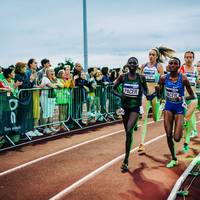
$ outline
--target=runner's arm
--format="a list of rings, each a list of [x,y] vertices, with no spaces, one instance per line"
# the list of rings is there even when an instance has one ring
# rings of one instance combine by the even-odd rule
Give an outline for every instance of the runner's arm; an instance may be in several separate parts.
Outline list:
[[[159,62],[158,64],[158,72],[160,75],[160,76],[164,75],[164,71],[163,67]]]
[[[189,100],[195,99],[195,96],[193,91],[190,85],[189,81],[185,75],[183,75],[182,78],[183,83],[187,90],[190,96],[188,96],[184,99]]]
[[[113,87],[113,90],[112,90],[114,94],[115,95],[119,97],[122,97],[122,94],[117,91],[118,86],[122,83],[123,83],[124,79],[124,76],[126,75],[122,74],[115,80]]]
[[[162,98],[164,95],[164,85],[166,77],[166,75],[162,75],[164,76],[161,76],[159,83],[158,82],[159,85],[155,87],[156,93],[157,91],[158,98]]]
[[[146,97],[148,94],[148,89],[145,76],[144,75],[140,75],[142,83],[143,92]]]

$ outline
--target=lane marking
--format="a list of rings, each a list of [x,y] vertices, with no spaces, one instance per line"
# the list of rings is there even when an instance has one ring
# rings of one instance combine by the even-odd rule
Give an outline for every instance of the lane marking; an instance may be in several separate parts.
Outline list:
[[[77,181],[71,185],[54,196],[49,199],[50,200],[57,200],[64,197],[66,195],[74,190],[80,186],[94,177],[110,167],[114,164],[118,162],[119,161],[124,158],[125,154],[122,154],[109,162],[98,168],[94,171],[93,171],[87,175]],[[144,143],[144,145],[147,145],[152,143],[166,136],[166,134],[164,134],[162,135],[157,137]],[[132,149],[131,152],[132,153],[139,149],[138,148],[137,146],[136,148]]]
[[[68,194],[80,186],[94,177],[107,169],[119,161],[124,158],[125,154],[122,154],[109,162],[98,168],[94,171],[85,176],[63,190],[48,200],[57,200],[64,197],[64,196]],[[162,135],[150,140],[149,141],[144,143],[144,145],[147,145],[152,143],[166,136],[166,132],[165,134],[162,134]],[[139,147],[135,147],[137,148],[132,149],[130,153],[132,153],[138,150]],[[196,124],[200,122],[200,120],[196,122]]]
[[[78,144],[64,149],[58,151],[41,157],[36,159],[20,165],[13,168],[7,170],[0,173],[0,177],[11,173],[21,169],[38,162],[46,159],[57,155],[74,149],[89,143],[102,139],[106,138],[119,133],[124,132],[124,129],[121,129],[121,130],[114,132],[111,133],[106,135],[101,136],[97,138],[92,139]],[[150,121],[152,122],[147,123],[148,125],[154,123],[154,121]],[[158,121],[163,121],[163,119],[162,119]],[[142,125],[137,126],[139,127]]]

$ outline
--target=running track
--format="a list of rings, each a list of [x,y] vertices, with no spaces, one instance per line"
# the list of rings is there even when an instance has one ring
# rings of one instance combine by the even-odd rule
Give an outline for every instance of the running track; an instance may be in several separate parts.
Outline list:
[[[101,128],[74,135],[69,135],[65,137],[51,141],[47,141],[23,147],[14,151],[5,152],[0,154],[0,199],[4,200],[9,200],[13,199],[18,200],[40,200],[50,199],[89,200],[141,200],[151,199],[155,200],[166,199],[177,179],[189,164],[192,158],[200,152],[200,138],[196,138],[192,140],[189,153],[183,155],[181,151],[183,141],[177,146],[178,152],[179,165],[173,169],[164,168],[170,157],[163,126],[163,121],[156,123],[150,123],[148,126],[148,134],[146,140],[150,142],[146,145],[146,155],[139,156],[136,148],[140,142],[141,134],[141,129],[135,132],[133,150],[129,160],[130,171],[124,174],[120,172],[120,168],[123,157],[121,156],[124,152],[124,134],[123,127],[121,123]],[[198,112],[196,120],[200,121],[200,115]],[[196,125],[200,133],[200,122]]]

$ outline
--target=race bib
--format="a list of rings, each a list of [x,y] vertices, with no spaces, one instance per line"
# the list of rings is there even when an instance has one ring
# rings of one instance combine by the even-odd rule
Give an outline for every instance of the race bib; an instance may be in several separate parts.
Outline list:
[[[124,84],[123,93],[126,95],[133,97],[137,97],[139,94],[139,85],[137,84]]]
[[[144,75],[146,79],[146,82],[155,82],[155,71],[151,70],[147,70],[147,69],[144,71]]]
[[[155,82],[155,75],[153,74],[147,74],[146,76],[145,74],[146,81],[149,82]]]
[[[166,95],[167,99],[172,101],[176,101],[179,96],[179,92],[178,89],[174,88],[166,88]]]

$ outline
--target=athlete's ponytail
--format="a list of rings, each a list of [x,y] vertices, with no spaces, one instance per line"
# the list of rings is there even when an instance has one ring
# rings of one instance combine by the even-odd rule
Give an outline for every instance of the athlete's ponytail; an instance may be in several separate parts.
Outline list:
[[[152,48],[152,50],[156,51],[158,58],[157,57],[157,62],[163,63],[165,59],[166,60],[168,58],[172,58],[175,52],[174,50],[167,47],[161,46],[159,47]]]

